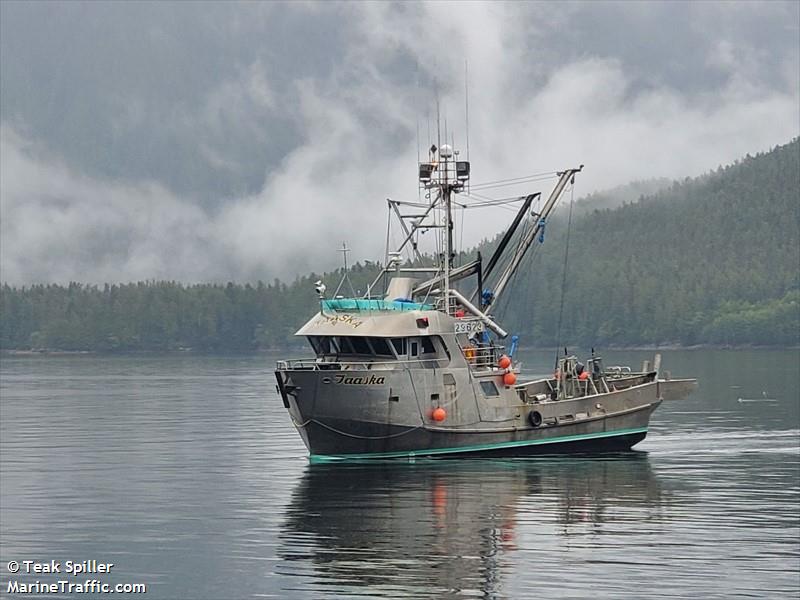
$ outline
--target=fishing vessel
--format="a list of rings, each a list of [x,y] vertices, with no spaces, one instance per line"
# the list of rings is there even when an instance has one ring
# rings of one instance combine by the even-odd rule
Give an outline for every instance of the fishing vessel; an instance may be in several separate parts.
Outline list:
[[[388,201],[389,214],[399,223],[403,241],[390,252],[389,242],[381,272],[363,294],[344,297],[335,292],[328,298],[326,285],[318,281],[319,311],[295,334],[308,340],[315,357],[279,361],[276,369],[277,387],[284,405],[310,453],[311,461],[462,456],[520,456],[543,453],[591,452],[629,449],[647,436],[650,417],[662,401],[683,398],[697,385],[694,379],[673,379],[661,369],[660,354],[636,372],[627,367],[605,367],[602,358],[594,354],[584,362],[566,352],[557,358],[553,375],[528,381],[521,380],[515,335],[507,351],[503,341],[510,337],[493,313],[526,256],[542,244],[546,224],[565,189],[583,169],[583,165],[556,173],[557,182],[544,203],[540,192],[520,197],[519,210],[487,262],[480,255],[459,265],[454,245],[454,198],[469,196],[471,167],[450,144],[433,145],[417,169],[422,202]],[[431,231],[439,249],[431,258],[420,251],[420,235]]]

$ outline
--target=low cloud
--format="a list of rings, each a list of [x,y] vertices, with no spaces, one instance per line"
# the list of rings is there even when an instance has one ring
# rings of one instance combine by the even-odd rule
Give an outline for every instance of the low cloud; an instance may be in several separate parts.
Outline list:
[[[800,132],[797,48],[771,47],[735,34],[755,9],[729,14],[719,4],[703,8],[692,17],[699,21],[726,18],[717,38],[702,43],[689,31],[674,34],[694,42],[698,56],[679,54],[693,71],[681,85],[676,67],[652,63],[648,72],[624,49],[611,53],[603,39],[544,65],[559,44],[551,38],[553,23],[581,22],[574,6],[473,3],[453,5],[438,2],[427,4],[357,3],[336,6],[337,15],[348,22],[352,36],[327,74],[299,74],[285,87],[275,85],[277,65],[264,55],[241,65],[183,116],[206,131],[198,154],[221,173],[245,175],[249,163],[223,150],[238,141],[270,145],[278,130],[285,137],[274,142],[286,150],[277,163],[263,165],[263,188],[256,193],[230,191],[209,204],[157,177],[122,178],[88,173],[17,119],[4,121],[0,159],[1,256],[2,280],[15,283],[74,280],[96,282],[160,278],[199,281],[270,279],[338,266],[342,240],[353,248],[352,260],[382,260],[386,229],[386,198],[419,199],[414,177],[418,148],[427,148],[430,117],[435,119],[437,88],[440,109],[458,146],[465,150],[464,69],[469,68],[469,143],[475,183],[586,164],[576,186],[578,195],[644,178],[693,176],[793,138]],[[493,234],[511,218],[507,211],[494,215],[482,211],[464,225],[465,246]],[[118,116],[118,128],[147,123],[146,111],[134,98]],[[623,17],[644,27],[656,27],[651,14],[638,10]],[[783,27],[794,8],[782,4],[769,23]],[[271,131],[264,119],[285,112],[283,127]],[[504,196],[538,189],[512,186],[497,191]],[[303,6],[311,18],[328,7]],[[698,72],[716,80],[713,85],[700,85]],[[186,158],[179,154],[169,158],[177,170]],[[656,8],[670,12],[671,3]]]

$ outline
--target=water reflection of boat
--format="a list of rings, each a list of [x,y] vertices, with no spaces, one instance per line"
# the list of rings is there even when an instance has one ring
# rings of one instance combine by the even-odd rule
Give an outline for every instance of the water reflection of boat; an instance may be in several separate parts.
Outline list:
[[[556,550],[564,536],[582,533],[585,527],[602,534],[604,523],[649,521],[661,510],[662,490],[645,454],[629,453],[599,458],[559,457],[536,460],[418,462],[414,464],[363,464],[309,465],[293,493],[281,532],[279,572],[308,575],[315,590],[328,595],[334,590],[346,594],[378,596],[450,597],[479,594],[490,598],[502,592],[504,553],[517,549]]]

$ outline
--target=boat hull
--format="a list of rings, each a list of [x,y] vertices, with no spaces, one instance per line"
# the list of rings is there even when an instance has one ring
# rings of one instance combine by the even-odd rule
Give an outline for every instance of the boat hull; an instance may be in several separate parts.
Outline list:
[[[417,435],[409,431],[409,440],[405,443],[392,442],[375,444],[366,441],[343,443],[342,438],[314,424],[309,436],[311,441],[310,454],[311,461],[386,459],[425,457],[448,458],[520,457],[551,454],[579,454],[626,451],[645,438],[647,433],[646,427],[581,434],[571,434],[564,432],[552,437],[527,435],[522,439],[504,432],[475,434],[452,432],[425,432]]]
[[[294,373],[292,377],[284,377],[279,371],[278,380],[287,409],[313,460],[425,457],[488,456],[526,456],[538,454],[615,451],[628,449],[646,437],[650,416],[660,403],[656,383],[633,389],[589,397],[566,403],[522,404],[509,408],[509,415],[500,415],[496,423],[478,419],[459,424],[441,424],[424,417],[416,402],[407,404],[380,402],[382,394],[365,391],[336,393],[332,390],[319,395],[312,373]],[[533,426],[528,419],[533,411],[540,411],[544,418],[539,426]],[[468,399],[462,398],[449,406],[452,412],[457,404],[464,405]],[[382,412],[375,406],[383,406]]]

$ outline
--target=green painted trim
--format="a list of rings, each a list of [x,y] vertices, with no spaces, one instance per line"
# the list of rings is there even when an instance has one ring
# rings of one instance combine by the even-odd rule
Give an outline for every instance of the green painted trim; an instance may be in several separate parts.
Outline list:
[[[380,458],[393,458],[436,455],[499,449],[568,442],[611,437],[648,432],[648,427],[643,428],[625,429],[585,434],[580,434],[533,440],[523,440],[475,445],[470,446],[443,448],[435,448],[427,450],[335,455],[310,455],[311,462],[327,462],[353,459]]]

